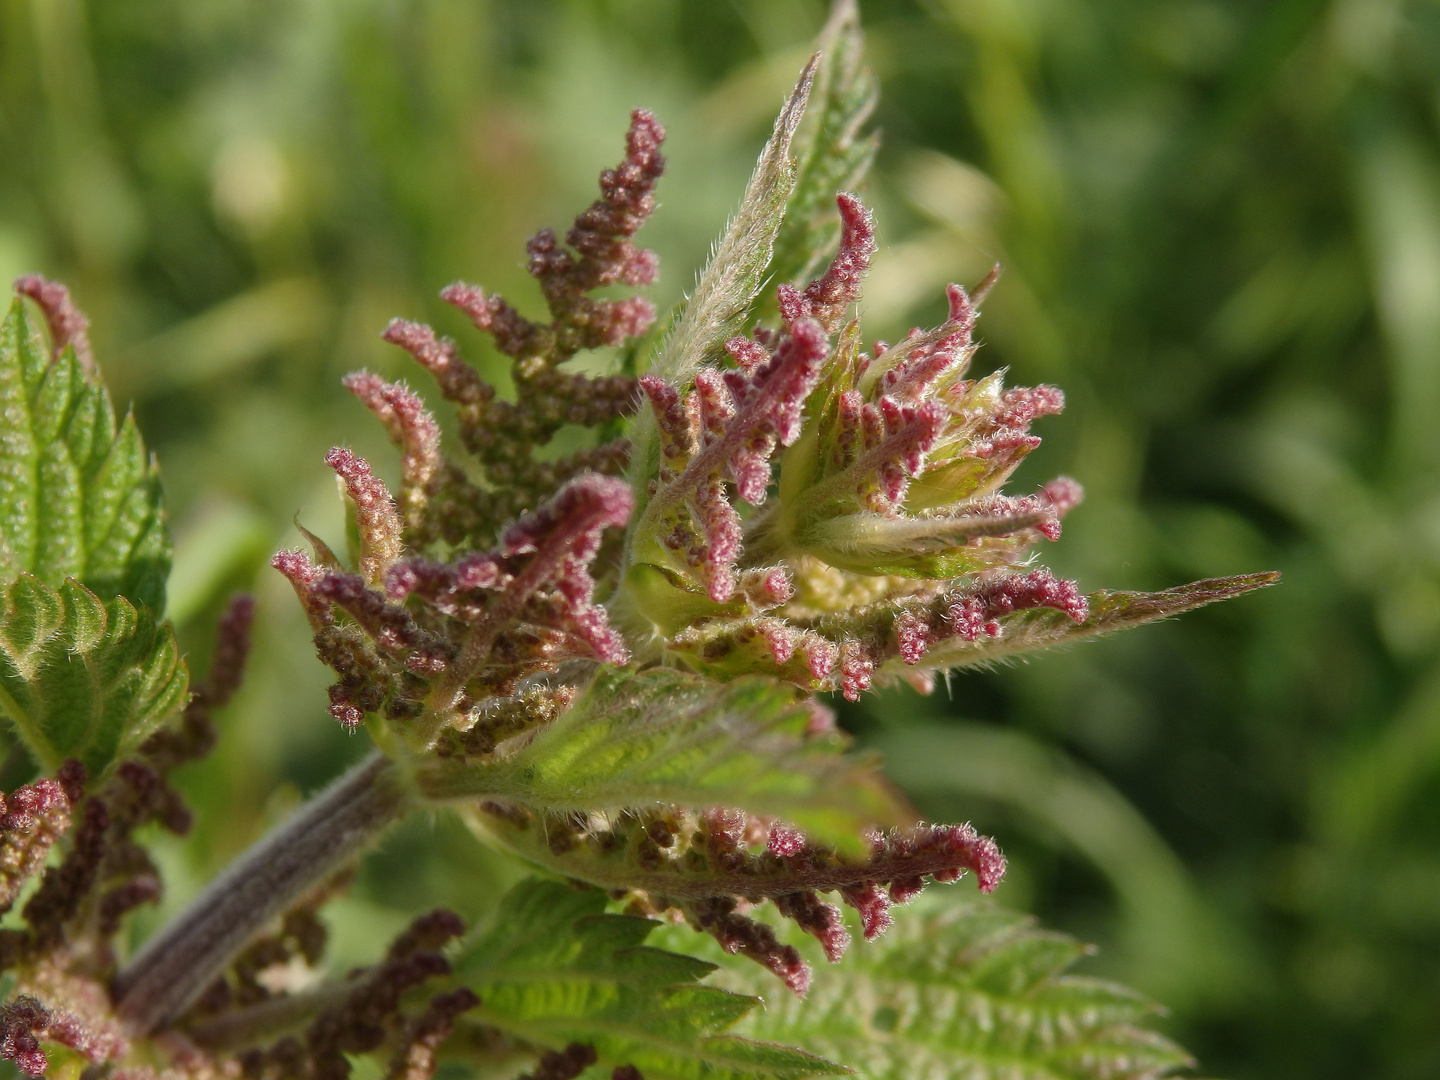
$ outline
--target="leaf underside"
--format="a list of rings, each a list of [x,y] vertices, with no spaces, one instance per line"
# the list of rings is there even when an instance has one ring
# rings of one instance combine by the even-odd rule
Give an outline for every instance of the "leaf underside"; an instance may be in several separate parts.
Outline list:
[[[478,993],[482,1006],[466,1015],[466,1022],[490,1026],[536,1047],[559,1049],[574,1041],[594,1046],[599,1060],[584,1075],[585,1080],[600,1080],[621,1064],[635,1065],[647,1080],[792,1080],[847,1071],[804,1050],[727,1034],[760,1000],[701,983],[715,966],[693,958],[643,945],[657,924],[649,919],[604,914],[605,894],[594,890],[580,891],[556,882],[532,879],[515,887],[503,900],[492,929],[466,947],[454,963],[455,981]]]
[[[0,581],[10,581],[27,572],[54,589],[72,577],[105,601],[118,596],[157,612],[163,610],[171,554],[157,469],[148,456],[132,415],[118,423],[108,394],[97,378],[86,374],[68,347],[53,359],[37,322],[18,297],[0,325]]]
[[[539,811],[564,812],[617,811],[669,803],[695,809],[733,807],[790,821],[818,840],[848,850],[857,846],[866,827],[900,825],[910,820],[902,803],[882,779],[873,756],[846,753],[844,736],[806,734],[812,716],[791,689],[759,678],[720,684],[676,670],[654,669],[638,673],[625,669],[601,672],[579,701],[517,753],[494,764],[438,762],[416,773],[421,789],[435,798],[483,795],[503,796]]]
[[[0,621],[0,707],[43,769],[53,772],[67,757],[81,760],[91,776],[98,776],[114,761],[133,752],[185,699],[189,680],[170,627],[158,624],[149,609],[135,607],[122,596],[104,601],[71,579],[54,590],[36,577],[25,573],[6,588]]]

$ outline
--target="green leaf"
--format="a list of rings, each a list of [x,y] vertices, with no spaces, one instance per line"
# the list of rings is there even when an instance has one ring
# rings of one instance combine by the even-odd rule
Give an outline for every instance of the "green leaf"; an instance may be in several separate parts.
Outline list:
[[[466,1022],[488,1025],[537,1047],[560,1048],[574,1041],[595,1046],[599,1061],[585,1076],[599,1080],[620,1064],[634,1064],[647,1080],[787,1080],[848,1071],[796,1048],[726,1034],[759,1000],[701,983],[715,966],[687,956],[646,947],[643,943],[658,923],[642,918],[604,914],[605,896],[597,890],[579,891],[556,882],[532,879],[517,885],[504,899],[490,931],[470,944],[454,962],[455,980],[478,993],[483,1004],[466,1015]]]
[[[760,678],[721,684],[675,670],[655,669],[639,673],[622,669],[602,672],[580,700],[518,752],[492,764],[443,759],[420,766],[415,777],[421,792],[436,800],[498,795],[540,811],[593,813],[670,804],[696,809],[733,807],[794,822],[814,838],[843,850],[856,850],[866,827],[898,825],[913,819],[880,777],[874,757],[846,754],[842,735],[806,735],[811,715],[792,689]]]
[[[0,543],[0,581],[13,581],[20,573],[32,573],[53,588],[72,577],[104,599],[120,596],[156,611],[162,610],[171,555],[157,470],[145,449],[132,416],[118,424],[106,388],[84,372],[69,347],[52,360],[37,322],[17,297],[0,327]]]
[[[1181,1048],[1144,1025],[1161,1011],[1136,992],[1110,982],[1065,973],[1088,949],[1064,935],[1037,930],[1027,918],[985,903],[941,904],[926,899],[901,916],[882,938],[852,949],[840,966],[818,966],[808,997],[802,1001],[754,981],[767,992],[766,1008],[749,1014],[742,1030],[759,1037],[792,1041],[853,1067],[866,1080],[910,1080],[914,1077],[963,1080],[1150,1080],[1194,1064]],[[735,970],[730,975],[748,984],[749,974]]]
[[[766,279],[765,274],[795,181],[797,166],[790,154],[792,140],[804,114],[819,57],[811,59],[776,120],[773,132],[760,156],[741,205],[720,240],[654,366],[655,373],[677,385],[686,381],[701,364],[720,358],[724,342],[742,327],[745,317]]]
[[[114,761],[133,752],[186,698],[188,677],[171,630],[145,608],[136,609],[122,596],[104,601],[70,578],[55,590],[34,575],[23,574],[4,591],[4,608],[0,618],[0,711],[9,717],[24,743],[44,769],[53,772],[67,757],[81,760],[92,777],[100,774]]]
[[[919,666],[926,669],[954,669],[986,665],[1007,658],[1104,635],[1159,620],[1278,583],[1280,575],[1274,571],[1198,581],[1158,592],[1098,591],[1087,595],[1089,615],[1079,623],[1057,609],[1041,608],[1022,611],[1000,618],[1002,632],[997,639],[983,636],[972,642],[959,638],[948,639],[929,650]],[[882,670],[892,674],[908,670],[899,659],[888,662]]]
[[[758,160],[740,207],[716,244],[692,294],[672,313],[669,333],[663,333],[650,367],[653,373],[677,386],[686,384],[703,364],[721,359],[724,342],[743,329],[769,273],[774,247],[796,184],[798,165],[790,149],[805,113],[821,55],[817,52],[810,60],[776,119],[771,135]],[[657,432],[649,410],[642,410],[631,424],[631,469],[636,490],[643,493],[659,469]],[[636,554],[654,544],[646,526],[654,526],[644,513],[642,495],[626,561],[633,564]]]
[[[821,57],[807,118],[792,142],[792,153],[798,163],[797,176],[765,277],[776,282],[802,283],[815,275],[822,260],[834,249],[839,232],[839,220],[834,201],[837,192],[855,190],[869,170],[878,147],[878,134],[860,134],[879,98],[878,82],[865,61],[859,14],[854,0],[842,0],[836,7],[818,42]]]

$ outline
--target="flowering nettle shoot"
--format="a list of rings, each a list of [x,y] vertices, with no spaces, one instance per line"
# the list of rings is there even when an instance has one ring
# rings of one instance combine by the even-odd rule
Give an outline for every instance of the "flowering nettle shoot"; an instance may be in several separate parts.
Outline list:
[[[384,333],[428,370],[457,412],[471,470],[441,457],[436,422],[413,390],[360,372],[345,380],[402,450],[400,498],[392,498],[368,463],[341,447],[328,455],[353,509],[359,545],[350,571],[322,543],[275,557],[309,614],[321,658],[336,671],[329,711],[348,729],[367,723],[428,800],[471,804],[478,831],[531,861],[628,898],[638,912],[673,912],[804,992],[810,971],[749,908],[760,903],[817,937],[835,961],[849,938],[828,894],[859,911],[870,938],[889,924],[889,906],[971,870],[985,892],[997,885],[1005,864],[995,845],[966,826],[917,825],[887,796],[856,814],[824,817],[818,760],[846,762],[843,736],[812,724],[804,694],[837,690],[849,699],[897,678],[927,690],[931,672],[1104,632],[1255,587],[1260,579],[1239,579],[1152,597],[1092,593],[1030,564],[1037,544],[1059,539],[1061,520],[1082,498],[1078,483],[1063,477],[1021,496],[1002,488],[1038,442],[1031,425],[1064,407],[1059,389],[1005,387],[1000,375],[972,376],[978,307],[999,269],[973,292],[951,284],[945,322],[866,349],[854,311],[875,246],[874,220],[859,197],[843,191],[830,201],[839,223],[837,251],[814,280],[776,284],[773,321],[757,317],[747,334],[701,343],[701,363],[666,355],[686,334],[662,342],[649,374],[589,379],[558,367],[582,349],[616,345],[646,332],[655,314],[643,298],[593,299],[597,287],[651,283],[657,262],[632,239],[653,208],[663,130],[647,112],[634,112],[622,163],[601,176],[601,196],[566,233],[567,248],[547,229],[529,242],[529,270],[541,285],[552,319],[538,324],[473,285],[443,290],[514,362],[517,400],[505,401],[428,327],[396,320]],[[701,790],[743,740],[782,740],[750,766],[760,781]],[[536,455],[563,424],[604,430],[590,449],[545,462]],[[748,701],[741,725],[724,688],[754,675],[767,680],[766,703]],[[786,769],[799,776],[807,799],[777,800],[764,784]],[[659,777],[682,745],[689,787]],[[585,785],[579,760],[608,762],[607,779]],[[804,106],[812,65],[786,112]],[[614,426],[644,403],[624,438]],[[764,709],[797,719],[759,724]],[[569,770],[551,785],[552,759]]]
[[[1018,494],[1003,489],[1064,396],[973,372],[979,305],[996,280],[948,288],[944,322],[868,348],[856,312],[877,234],[857,188],[875,148],[862,129],[875,101],[852,3],[839,0],[822,43],[781,112],[736,216],[688,300],[651,336],[657,312],[632,290],[654,282],[658,260],[634,239],[654,208],[664,130],[647,111],[632,112],[623,160],[600,176],[600,196],[561,237],[544,229],[527,248],[549,315],[534,320],[477,286],[455,283],[441,292],[511,361],[515,397],[507,401],[427,325],[396,319],[383,333],[434,378],[471,460],[446,455],[439,423],[414,388],[359,371],[344,381],[399,448],[398,480],[343,445],[327,453],[352,525],[340,554],[301,528],[310,548],[276,554],[333,677],[328,712],[348,731],[366,727],[379,747],[241,857],[121,965],[128,913],[160,898],[160,870],[137,839],[148,824],[184,834],[192,820],[169,775],[216,745],[211,713],[235,694],[248,650],[253,603],[241,597],[221,617],[208,678],[193,686],[162,611],[170,552],[157,476],[131,417],[119,423],[90,356],[88,324],[63,286],[29,275],[0,328],[0,701],[33,778],[0,797],[0,913],[22,905],[0,933],[0,968],[14,988],[0,1008],[0,1056],[26,1073],[142,1080],[346,1080],[358,1055],[379,1054],[391,1080],[430,1080],[448,1047],[485,1075],[584,1080],[797,1080],[849,1071],[805,1049],[751,1040],[729,1030],[760,1002],[704,982],[713,965],[642,944],[661,918],[686,924],[767,970],[799,998],[824,976],[803,954],[838,962],[858,932],[882,956],[893,908],[969,873],[989,893],[1006,872],[999,846],[967,824],[924,824],[866,754],[854,753],[817,691],[850,698],[899,679],[926,690],[934,674],[1137,625],[1272,583],[1267,574],[1196,583],[1158,593],[1086,592],[1034,562],[1082,493],[1067,477]],[[1134,994],[1090,979],[1074,994],[1052,935],[1037,966],[1023,928],[973,949],[974,920],[936,920],[957,987],[989,953],[1009,958],[951,1012],[988,1025],[976,1045],[1004,1039],[1007,1070],[1068,1077],[1163,1076],[1189,1059],[1141,1024],[1149,1007]],[[518,883],[474,937],[445,909],[418,918],[371,966],[326,978],[321,907],[343,889],[366,846],[407,812],[453,806],[479,838],[550,876]],[[866,1016],[915,1011],[903,974],[867,985]],[[563,366],[591,349],[621,349],[625,374],[587,377]],[[945,1051],[955,1076],[989,1074],[992,1063]]]

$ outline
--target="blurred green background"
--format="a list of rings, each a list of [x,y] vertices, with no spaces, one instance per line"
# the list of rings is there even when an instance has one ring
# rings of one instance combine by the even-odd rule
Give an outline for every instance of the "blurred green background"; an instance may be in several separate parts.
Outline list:
[[[862,5],[883,94],[884,149],[870,187],[883,246],[868,287],[866,335],[889,338],[941,316],[944,282],[977,280],[994,257],[1008,270],[985,310],[981,368],[1010,365],[1014,382],[1059,382],[1071,400],[1018,485],[1066,471],[1089,491],[1049,561],[1086,587],[1161,587],[1200,576],[1280,568],[1282,588],[1013,669],[956,678],[930,700],[895,691],[844,715],[931,817],[971,819],[1000,838],[1015,866],[999,898],[1101,944],[1090,970],[1126,979],[1172,1006],[1167,1029],[1199,1054],[1207,1074],[1246,1079],[1440,1076],[1440,4],[1425,0],[865,0]],[[235,587],[260,596],[255,671],[224,719],[222,751],[183,776],[203,823],[186,843],[161,841],[173,908],[220,862],[365,748],[330,722],[302,618],[267,555],[295,538],[291,516],[334,538],[342,525],[324,450],[346,442],[396,472],[379,430],[337,381],[359,365],[430,387],[376,336],[391,315],[430,319],[495,376],[495,355],[433,297],[461,275],[536,307],[521,245],[538,226],[563,223],[592,197],[597,170],[617,159],[629,108],[651,106],[670,130],[661,209],[642,237],[663,255],[662,303],[690,285],[826,12],[820,0],[0,0],[0,278],[36,269],[69,282],[89,315],[111,388],[134,405],[163,467],[179,549],[170,612],[202,666],[215,613]],[[482,914],[514,869],[491,864],[454,822],[413,821],[369,864],[360,889],[333,911],[338,965],[359,962],[422,903]]]

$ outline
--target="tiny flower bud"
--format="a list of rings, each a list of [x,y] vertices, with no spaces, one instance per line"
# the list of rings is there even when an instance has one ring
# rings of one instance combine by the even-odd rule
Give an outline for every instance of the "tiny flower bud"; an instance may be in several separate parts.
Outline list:
[[[366,461],[348,449],[336,447],[326,456],[326,464],[332,467],[343,482],[346,492],[355,506],[360,539],[360,569],[366,581],[373,584],[381,582],[387,567],[399,558],[402,550],[401,536],[402,526],[392,497],[382,481],[374,475]]]

